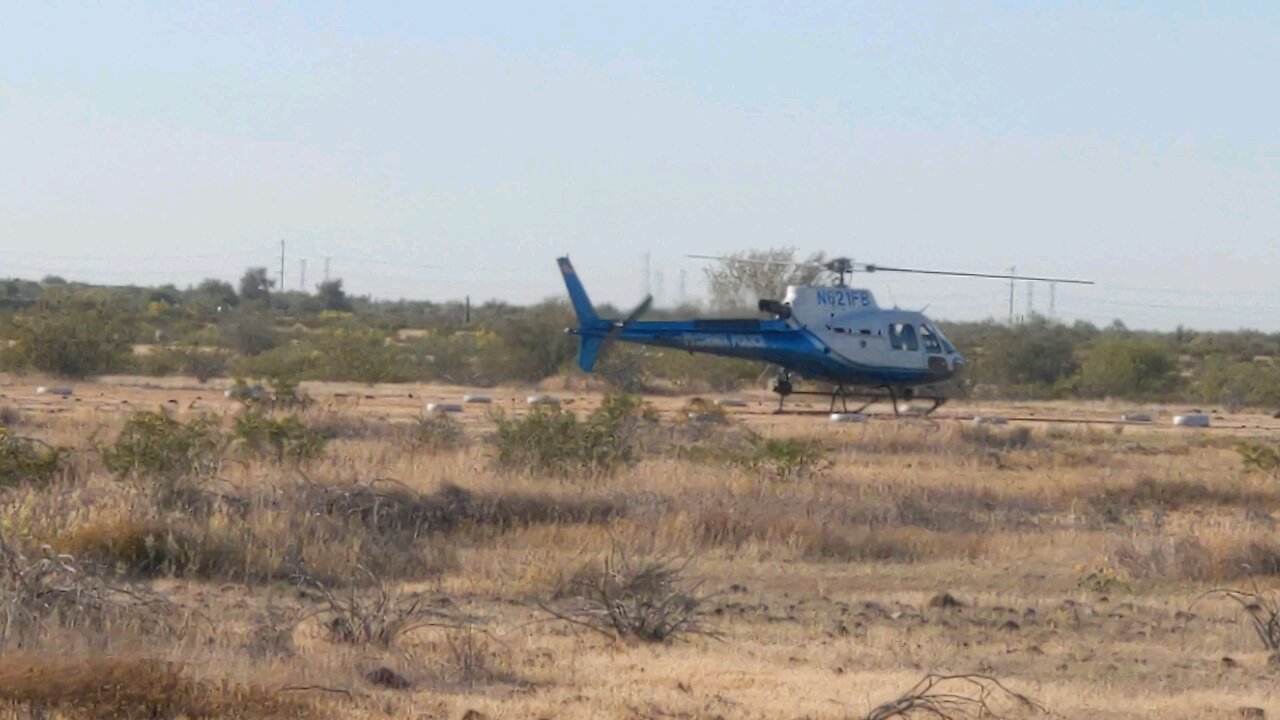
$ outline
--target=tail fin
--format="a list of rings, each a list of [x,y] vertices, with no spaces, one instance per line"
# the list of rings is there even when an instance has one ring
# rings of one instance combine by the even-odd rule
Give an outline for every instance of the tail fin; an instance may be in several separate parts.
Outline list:
[[[573,307],[581,326],[588,326],[596,324],[600,320],[568,257],[560,257],[558,263]]]
[[[600,327],[601,321],[594,308],[571,263],[567,257],[560,257],[558,262],[571,302],[579,323],[579,328],[573,330],[580,336],[580,344],[578,362],[583,371],[589,372],[593,370],[599,352],[605,340]]]

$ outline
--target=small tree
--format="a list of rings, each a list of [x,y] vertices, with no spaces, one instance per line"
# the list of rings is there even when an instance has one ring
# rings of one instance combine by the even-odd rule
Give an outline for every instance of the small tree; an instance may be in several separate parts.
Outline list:
[[[221,344],[236,351],[244,356],[255,356],[272,349],[280,343],[271,318],[268,314],[241,308],[237,310],[229,317],[218,325],[218,336]]]
[[[274,281],[269,278],[267,269],[263,267],[256,267],[247,269],[239,283],[239,292],[241,299],[248,302],[265,301],[270,300],[270,292],[274,285]]]
[[[317,294],[325,310],[340,312],[352,312],[352,305],[343,288],[343,281],[339,278],[317,284]]]
[[[784,296],[788,285],[806,285],[815,283],[824,270],[813,266],[824,262],[824,254],[817,253],[804,260],[805,265],[796,265],[796,248],[778,248],[765,250],[752,250],[736,254],[704,271],[708,281],[711,306],[719,310],[730,310],[753,306],[758,299],[765,298],[779,299]]]
[[[215,307],[228,308],[233,307],[238,304],[239,299],[235,290],[230,283],[212,277],[201,282],[194,291],[195,296],[206,303]]]

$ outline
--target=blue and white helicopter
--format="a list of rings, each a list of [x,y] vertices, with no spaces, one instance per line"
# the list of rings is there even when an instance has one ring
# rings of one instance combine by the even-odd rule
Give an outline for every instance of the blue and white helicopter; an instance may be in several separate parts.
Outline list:
[[[865,401],[855,413],[882,399],[890,399],[895,414],[899,413],[899,399],[918,399],[933,403],[922,411],[927,415],[947,400],[929,388],[955,376],[965,366],[965,358],[922,312],[880,308],[870,290],[849,287],[846,280],[854,272],[887,272],[1092,285],[1091,281],[1028,276],[928,270],[855,263],[847,258],[837,258],[821,264],[751,260],[695,255],[691,257],[724,261],[818,267],[835,275],[833,286],[789,286],[784,299],[760,299],[759,310],[774,315],[773,319],[700,319],[680,321],[640,321],[653,302],[649,296],[623,319],[600,318],[567,256],[557,259],[579,324],[566,330],[580,338],[579,366],[590,373],[603,347],[617,341],[761,361],[780,368],[770,387],[779,397],[779,412],[787,396],[795,394],[830,396],[832,413],[838,403],[848,413],[848,397]],[[800,391],[794,385],[797,378],[831,384],[830,391]]]

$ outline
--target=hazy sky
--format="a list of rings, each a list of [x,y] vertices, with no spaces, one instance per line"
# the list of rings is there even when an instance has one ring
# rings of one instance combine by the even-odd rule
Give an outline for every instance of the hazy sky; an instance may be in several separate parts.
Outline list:
[[[655,289],[672,302],[684,272],[689,295],[701,295],[701,265],[680,255],[790,245],[887,264],[1080,276],[1097,280],[1098,287],[1057,291],[1058,315],[1104,323],[1118,316],[1135,327],[1257,327],[1280,332],[1280,111],[1280,3],[739,3],[296,3],[10,3],[0,26],[0,275],[37,278],[49,273],[96,281],[188,284],[210,275],[235,280],[248,264],[278,269],[279,241],[288,240],[287,286],[296,288],[303,256],[310,286],[320,279],[325,256],[352,291],[385,297],[535,300],[562,292],[553,258],[569,252],[596,298],[630,306],[643,294],[643,253],[650,253]],[[879,298],[945,318],[1004,317],[1008,288],[997,282],[865,277]],[[1047,287],[1030,299],[1039,312],[1047,311]]]

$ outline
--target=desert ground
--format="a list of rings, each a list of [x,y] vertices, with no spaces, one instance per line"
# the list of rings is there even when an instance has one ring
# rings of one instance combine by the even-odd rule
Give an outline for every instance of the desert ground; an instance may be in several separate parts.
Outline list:
[[[303,384],[309,405],[271,410],[273,418],[293,414],[329,441],[309,458],[251,456],[231,446],[157,470],[120,465],[117,440],[133,413],[158,412],[177,421],[230,429],[246,410],[216,382],[118,377],[71,384],[71,396],[35,392],[50,379],[3,376],[0,397],[7,437],[67,449],[57,472],[42,482],[0,477],[0,712],[6,717],[748,718],[977,717],[982,708],[999,717],[1129,718],[1280,717],[1280,659],[1263,640],[1280,642],[1280,615],[1270,613],[1280,571],[1280,486],[1272,475],[1243,467],[1238,443],[1274,444],[1280,423],[1262,410],[1234,413],[1214,407],[1209,429],[1173,428],[1170,418],[1188,408],[1100,403],[950,403],[929,418],[877,415],[858,423],[829,423],[819,398],[795,404],[812,414],[776,415],[767,393],[741,393],[745,406],[713,411],[687,397],[654,397],[635,427],[635,455],[609,473],[541,466],[500,458],[496,413],[510,421],[528,414],[530,389]],[[539,388],[581,418],[600,405],[602,394],[553,383]],[[459,402],[466,393],[490,395],[493,405],[467,405],[448,422],[423,417],[427,402]],[[951,681],[897,708],[890,706],[930,674],[974,676]],[[1118,422],[1133,411],[1151,415],[1150,424]],[[973,417],[1008,417],[1007,425],[977,425]]]

